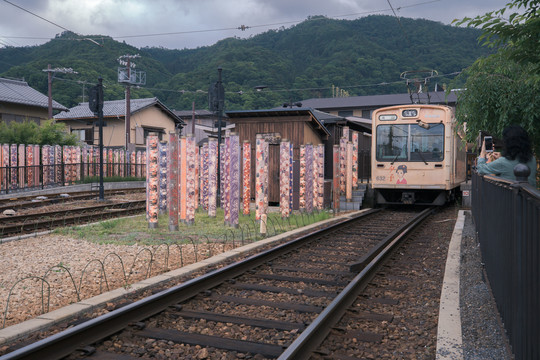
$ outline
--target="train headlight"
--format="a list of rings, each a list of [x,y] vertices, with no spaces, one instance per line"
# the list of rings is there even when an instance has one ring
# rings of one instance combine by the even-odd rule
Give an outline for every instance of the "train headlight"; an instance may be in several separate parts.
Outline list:
[[[402,116],[405,117],[417,117],[418,115],[418,111],[415,109],[407,109],[402,111]]]

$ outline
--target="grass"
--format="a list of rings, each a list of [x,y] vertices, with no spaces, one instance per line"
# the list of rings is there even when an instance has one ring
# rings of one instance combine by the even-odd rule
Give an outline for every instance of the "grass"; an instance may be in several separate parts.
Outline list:
[[[144,215],[110,220],[86,226],[78,226],[56,229],[55,233],[66,235],[101,244],[138,245],[153,245],[179,243],[221,241],[228,242],[247,243],[262,239],[264,235],[259,232],[260,224],[256,222],[254,211],[248,216],[240,215],[238,229],[224,224],[224,211],[218,208],[216,217],[211,218],[203,210],[197,210],[194,224],[189,225],[179,222],[179,231],[169,231],[169,223],[168,214],[161,214],[158,219],[158,228],[150,229]],[[269,213],[267,223],[267,236],[271,236],[330,218],[332,214],[327,211],[319,211],[311,214],[295,212],[288,218],[282,219],[279,213]]]

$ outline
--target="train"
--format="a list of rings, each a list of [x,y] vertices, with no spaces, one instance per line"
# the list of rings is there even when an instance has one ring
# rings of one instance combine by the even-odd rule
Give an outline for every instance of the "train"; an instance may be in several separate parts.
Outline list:
[[[381,108],[374,111],[372,117],[372,186],[375,203],[379,205],[405,204],[410,205],[443,205],[454,198],[459,190],[460,184],[466,181],[466,148],[462,130],[456,121],[454,109],[445,105],[421,104],[408,104]]]

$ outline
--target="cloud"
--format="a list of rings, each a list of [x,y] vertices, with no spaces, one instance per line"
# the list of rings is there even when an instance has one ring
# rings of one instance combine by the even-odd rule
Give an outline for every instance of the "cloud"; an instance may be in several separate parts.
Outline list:
[[[0,2],[0,45],[22,46],[42,43],[62,32],[64,28],[85,35],[107,35],[138,47],[151,46],[161,46],[169,48],[193,48],[212,44],[221,39],[232,36],[245,37],[270,29],[276,29],[282,26],[288,27],[311,16],[318,15],[348,19],[352,19],[374,13],[378,14],[393,15],[387,1],[354,0],[171,0],[27,0],[15,3],[52,23],[45,21],[6,2]],[[508,0],[389,0],[397,16],[429,19],[449,24],[455,18],[471,17],[504,7]],[[252,28],[246,31],[237,30],[242,25]],[[156,36],[150,34],[169,34]]]

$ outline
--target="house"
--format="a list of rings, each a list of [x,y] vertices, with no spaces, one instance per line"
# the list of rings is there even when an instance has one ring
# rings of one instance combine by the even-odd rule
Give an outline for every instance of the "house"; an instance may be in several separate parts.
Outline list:
[[[218,118],[216,114],[207,110],[198,110],[180,111],[172,110],[185,124],[183,129],[181,135],[185,136],[189,134],[194,134],[195,136],[196,143],[200,146],[207,141],[208,137],[217,137],[218,130],[217,123]],[[225,136],[226,131],[234,131],[235,126],[227,121],[227,116],[222,116],[222,124],[221,128],[222,136]]]
[[[377,95],[325,98],[314,98],[301,101],[302,106],[319,110],[334,115],[345,117],[349,117],[353,116],[358,118],[371,119],[371,115],[373,111],[379,108],[389,106],[416,103],[420,103],[443,104],[455,107],[457,100],[457,96],[455,92],[447,94],[443,91],[434,91],[425,93],[413,94],[404,93],[400,94]]]
[[[326,128],[319,117],[322,113],[309,108],[287,108],[263,110],[243,110],[226,112],[229,122],[235,125],[235,130],[239,135],[241,143],[246,140],[250,142],[252,150],[252,164],[255,164],[255,154],[256,136],[261,133],[269,143],[269,192],[268,199],[269,203],[279,203],[279,157],[280,143],[282,139],[288,139],[293,145],[293,178],[295,178],[293,192],[293,209],[298,209],[299,193],[298,187],[300,146],[310,143],[314,145],[321,144],[328,140],[330,133]],[[255,194],[255,166],[252,166],[251,194]]]
[[[184,122],[157,98],[144,98],[142,99],[131,99],[130,104],[130,143],[128,147],[141,148],[145,146],[145,140],[149,133],[157,133],[160,140],[167,140],[167,134],[180,130],[184,126]],[[81,141],[91,145],[99,145],[99,126],[97,117],[89,108],[88,101],[73,107],[66,112],[62,112],[53,117],[57,120],[64,122],[72,133],[77,133]],[[103,145],[109,147],[126,147],[126,141],[125,117],[126,109],[126,104],[124,100],[105,101],[103,105]]]
[[[23,122],[26,120],[33,121],[39,124],[48,119],[48,96],[43,94],[29,86],[27,82],[13,79],[0,78],[0,121],[7,123],[14,121]],[[52,105],[53,110],[68,111],[68,108],[53,100]]]

